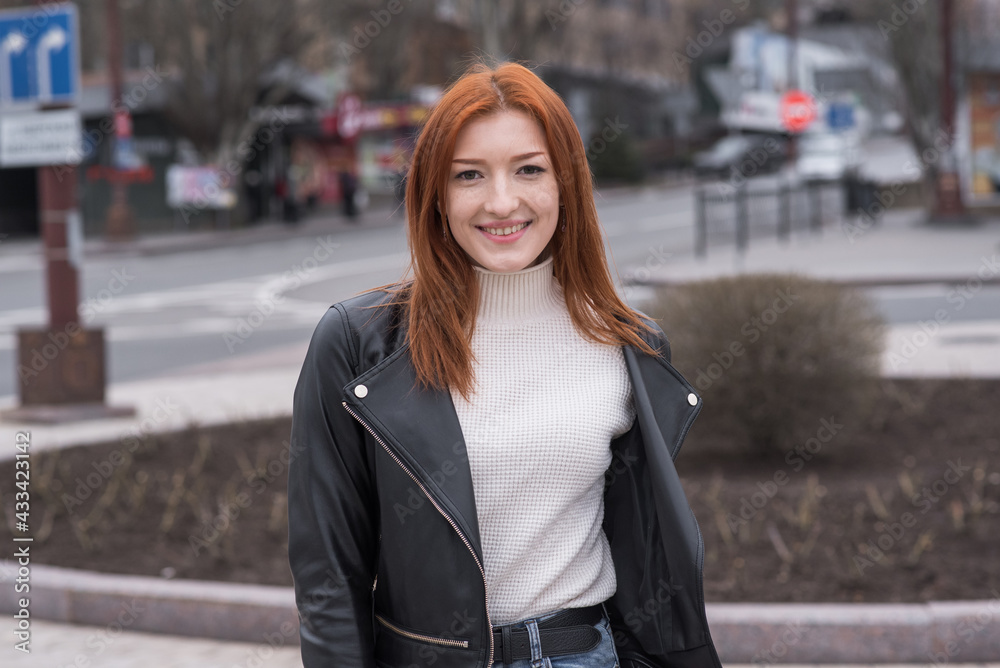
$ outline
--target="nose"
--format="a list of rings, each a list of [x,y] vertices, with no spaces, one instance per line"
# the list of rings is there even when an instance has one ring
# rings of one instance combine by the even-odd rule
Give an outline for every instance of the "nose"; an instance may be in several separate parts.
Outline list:
[[[506,218],[515,211],[519,204],[516,188],[509,178],[502,175],[493,179],[487,194],[487,199],[484,205],[484,210],[488,213],[499,218]]]

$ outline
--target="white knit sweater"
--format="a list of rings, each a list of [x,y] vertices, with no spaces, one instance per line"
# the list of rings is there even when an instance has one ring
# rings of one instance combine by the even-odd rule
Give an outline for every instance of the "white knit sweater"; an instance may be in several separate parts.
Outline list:
[[[468,403],[455,391],[452,396],[468,449],[484,557],[490,615],[493,625],[510,623],[566,607],[582,607],[602,602],[616,591],[616,578],[606,537],[602,529],[604,475],[611,461],[609,442],[629,429],[635,417],[630,385],[621,348],[587,341],[573,326],[550,258],[539,265],[518,272],[502,274],[476,268],[480,284],[480,305],[472,340],[476,385]]]

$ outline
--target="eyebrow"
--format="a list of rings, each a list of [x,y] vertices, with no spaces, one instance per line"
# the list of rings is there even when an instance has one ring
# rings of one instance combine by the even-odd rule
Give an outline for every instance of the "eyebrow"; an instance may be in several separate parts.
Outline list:
[[[518,161],[542,155],[544,155],[544,151],[537,151],[513,156],[513,161]],[[476,159],[455,159],[451,162],[456,163],[481,164],[485,164],[486,160]]]

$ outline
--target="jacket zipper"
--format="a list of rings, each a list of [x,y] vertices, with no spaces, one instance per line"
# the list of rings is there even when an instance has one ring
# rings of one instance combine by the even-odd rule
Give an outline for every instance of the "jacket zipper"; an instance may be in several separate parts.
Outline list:
[[[454,647],[468,648],[469,642],[465,640],[457,640],[441,638],[406,631],[388,621],[380,615],[376,614],[376,619],[385,626],[398,634],[411,639],[428,643]]]
[[[445,512],[427,490],[422,483],[406,466],[377,433],[346,402],[342,401],[344,407],[372,436],[383,448],[387,453],[417,485],[442,516],[447,520],[471,553],[482,576],[484,587],[484,599],[486,610],[486,615],[489,628],[489,657],[486,667],[492,666],[494,648],[492,626],[488,605],[488,591],[485,572],[483,567],[471,544],[462,532],[455,521]]]

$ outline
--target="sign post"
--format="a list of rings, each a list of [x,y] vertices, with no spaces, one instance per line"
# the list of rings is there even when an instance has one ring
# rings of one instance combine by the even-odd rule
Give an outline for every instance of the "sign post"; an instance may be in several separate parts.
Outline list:
[[[79,114],[75,107],[79,89],[78,24],[75,4],[51,3],[29,8],[0,13],[0,166],[36,166],[37,172],[40,229],[45,251],[49,322],[46,328],[21,328],[18,333],[18,374],[20,406],[1,413],[8,420],[53,423],[100,417],[134,415],[133,408],[105,406],[105,353],[103,329],[86,329],[79,324],[79,270],[82,263],[82,223],[76,201],[77,173],[82,137]]]
[[[114,241],[128,241],[134,236],[134,217],[128,203],[126,185],[121,173],[123,156],[130,153],[132,130],[131,117],[127,108],[123,107],[115,112],[112,169],[112,198],[107,213],[105,233],[108,239]],[[122,48],[118,0],[106,0],[106,7],[109,51],[108,66],[112,87],[112,109],[122,98]]]

